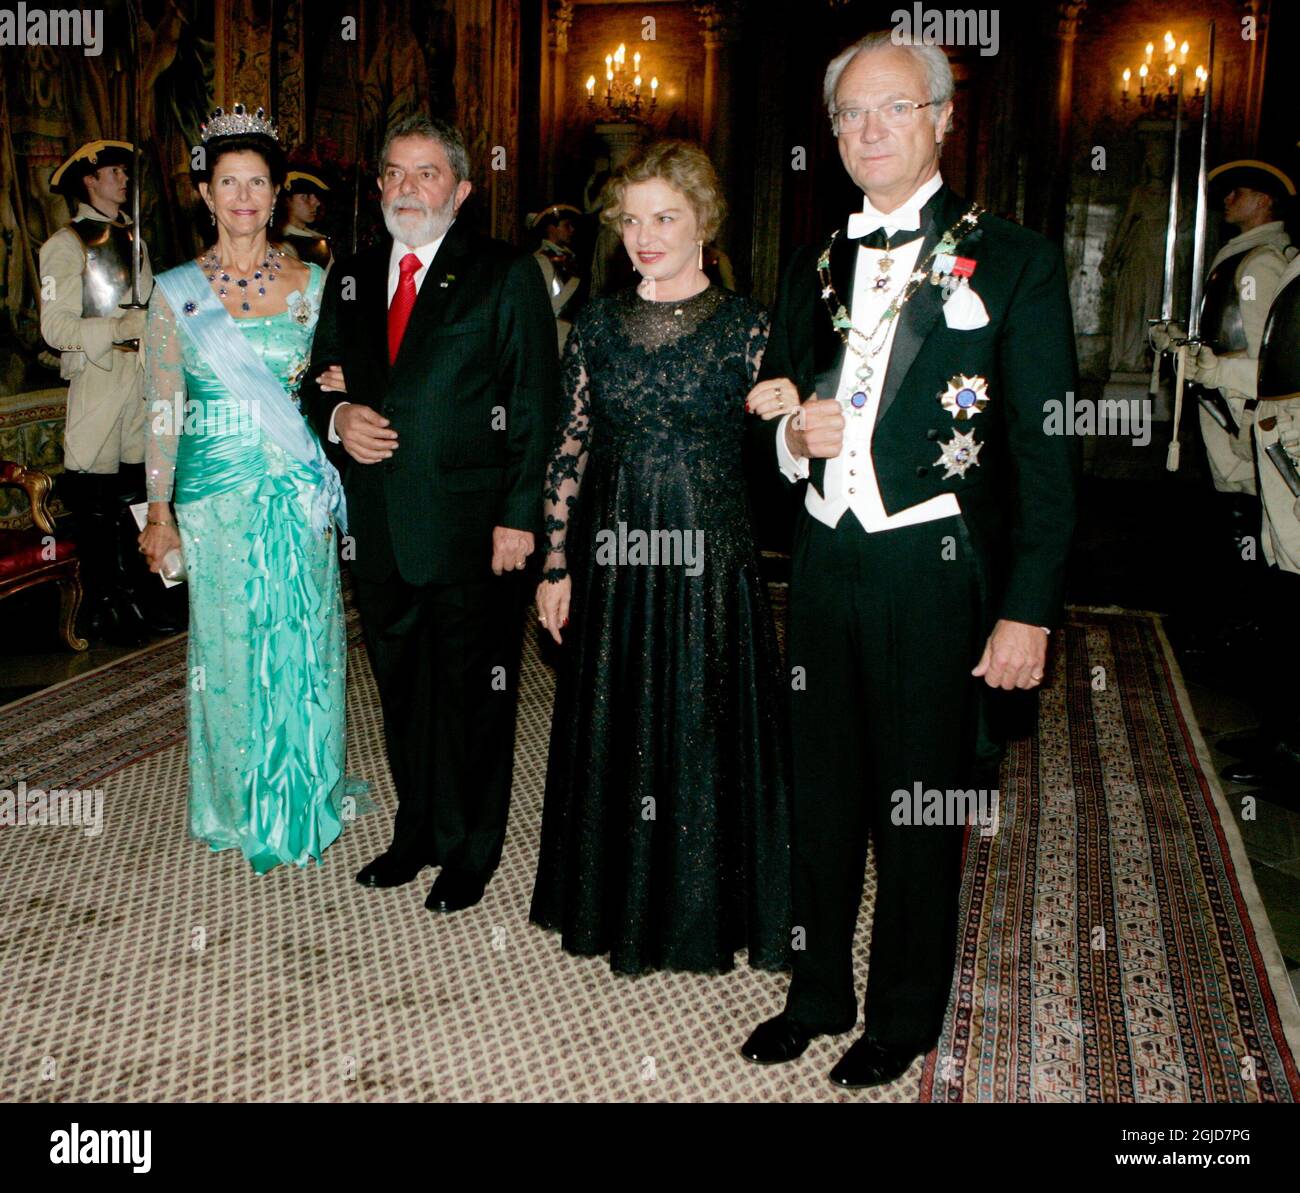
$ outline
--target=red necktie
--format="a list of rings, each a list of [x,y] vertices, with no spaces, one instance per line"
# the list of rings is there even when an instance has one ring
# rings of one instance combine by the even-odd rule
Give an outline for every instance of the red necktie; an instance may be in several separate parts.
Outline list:
[[[387,330],[390,365],[395,362],[409,318],[417,297],[414,275],[421,267],[421,261],[415,253],[408,253],[399,260],[400,276],[397,289],[388,310]]]

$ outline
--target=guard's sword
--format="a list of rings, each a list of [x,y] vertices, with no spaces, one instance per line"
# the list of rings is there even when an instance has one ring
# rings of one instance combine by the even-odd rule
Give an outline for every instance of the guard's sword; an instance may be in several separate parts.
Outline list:
[[[132,286],[131,301],[119,304],[122,309],[146,309],[147,304],[141,301],[140,280],[142,269],[141,206],[141,171],[139,96],[140,68],[139,3],[132,2],[127,5],[131,29],[133,53],[129,93],[132,153],[132,164],[130,181],[132,197],[131,262]]]
[[[1167,327],[1173,316],[1173,299],[1180,186],[1182,98],[1180,85],[1176,98],[1171,180],[1167,222],[1160,320],[1149,320],[1150,325],[1161,321]],[[1156,350],[1153,355],[1149,394],[1152,398],[1158,393],[1162,351]]]
[[[1208,210],[1208,179],[1207,172],[1208,128],[1212,98],[1212,82],[1214,62],[1215,23],[1209,22],[1206,83],[1204,92],[1200,134],[1190,302],[1188,314],[1188,335],[1185,341],[1176,346],[1175,388],[1172,437],[1167,456],[1167,471],[1177,471],[1180,463],[1179,430],[1181,418],[1187,356],[1193,346],[1200,346],[1199,331],[1204,280],[1203,276]]]

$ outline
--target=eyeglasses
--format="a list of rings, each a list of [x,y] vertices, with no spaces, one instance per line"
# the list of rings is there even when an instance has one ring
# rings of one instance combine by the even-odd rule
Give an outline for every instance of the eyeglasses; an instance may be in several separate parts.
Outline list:
[[[860,130],[866,122],[868,115],[874,112],[879,114],[882,125],[887,128],[897,128],[905,126],[911,122],[916,111],[932,105],[935,101],[929,101],[925,103],[903,100],[894,102],[875,108],[847,108],[835,110],[831,114],[832,130],[837,136],[844,132],[852,133]]]

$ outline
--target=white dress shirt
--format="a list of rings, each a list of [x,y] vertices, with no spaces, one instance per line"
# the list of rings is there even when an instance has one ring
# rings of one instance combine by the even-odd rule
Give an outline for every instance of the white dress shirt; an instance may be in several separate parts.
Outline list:
[[[846,426],[840,455],[826,461],[823,493],[808,485],[804,504],[810,514],[833,529],[850,509],[868,533],[921,523],[961,513],[956,494],[941,494],[891,515],[885,512],[872,457],[872,439],[898,319],[890,320],[881,349],[869,362],[874,371],[869,380],[859,384],[855,375],[867,349],[861,337],[851,332],[835,395],[845,415]],[[887,285],[878,290],[874,285],[885,251],[862,246],[858,248],[850,316],[855,327],[870,336],[887,307],[904,288],[919,258],[921,237],[888,253],[893,260]],[[864,220],[855,220],[855,232],[880,225],[891,236],[897,231],[919,229],[920,208],[943,184],[937,173],[895,211],[881,214],[864,198]],[[778,465],[791,482],[809,477],[810,460],[793,456],[786,441],[786,427],[792,413],[779,422],[776,437]],[[854,408],[850,396],[860,390],[868,396],[864,407]]]
[[[417,296],[431,264],[445,238],[446,232],[439,238],[417,248],[410,247],[394,240],[391,250],[387,284],[387,303],[390,307],[400,281],[400,262],[409,253],[414,253],[419,259],[421,264],[418,270],[412,275]],[[341,441],[335,430],[335,419],[340,408],[349,403],[345,400],[337,403],[332,412],[328,429],[328,438],[331,443],[337,443]]]

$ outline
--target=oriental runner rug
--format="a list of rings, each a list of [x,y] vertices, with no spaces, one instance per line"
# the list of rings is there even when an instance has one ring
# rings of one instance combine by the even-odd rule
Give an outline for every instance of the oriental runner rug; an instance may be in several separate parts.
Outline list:
[[[363,891],[352,875],[387,844],[394,798],[384,755],[377,692],[352,622],[349,686],[349,773],[368,779],[382,810],[351,823],[317,869],[255,876],[236,854],[213,855],[185,835],[184,638],[176,639],[0,709],[0,787],[99,789],[101,823],[0,827],[8,909],[0,933],[0,1099],[54,1101],[438,1100],[1297,1101],[1297,1011],[1229,809],[1210,771],[1170,649],[1153,617],[1075,611],[1042,695],[1037,736],[1014,744],[1003,771],[997,835],[969,837],[963,876],[963,922],[953,1000],[939,1047],[892,1087],[850,1095],[830,1085],[825,1075],[852,1037],[817,1040],[795,1064],[760,1070],[735,1051],[753,1025],[781,1008],[784,978],[744,968],[714,978],[671,973],[616,978],[603,959],[574,959],[526,919],[536,856],[553,680],[530,630],[521,685],[514,800],[504,858],[482,904],[455,917],[435,917],[422,907],[434,871],[398,891]],[[857,989],[863,990],[874,886],[869,875],[857,932]]]

